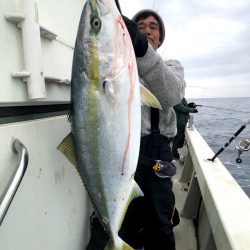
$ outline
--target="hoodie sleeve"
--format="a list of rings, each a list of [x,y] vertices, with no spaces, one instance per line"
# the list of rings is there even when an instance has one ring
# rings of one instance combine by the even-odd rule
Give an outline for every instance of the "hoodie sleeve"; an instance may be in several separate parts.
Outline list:
[[[171,107],[181,102],[182,98],[184,97],[185,87],[186,85],[184,79],[184,70],[182,66],[179,61],[175,60],[168,60],[165,62],[154,50],[149,43],[148,49],[144,57],[137,58],[137,63],[139,75],[145,82],[145,87],[149,89],[157,98],[162,105],[163,109]]]

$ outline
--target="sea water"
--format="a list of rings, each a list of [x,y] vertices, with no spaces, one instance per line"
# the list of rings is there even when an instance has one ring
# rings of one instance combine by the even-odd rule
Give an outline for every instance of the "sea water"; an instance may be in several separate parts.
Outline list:
[[[236,159],[238,155],[236,147],[239,142],[244,139],[250,139],[250,97],[246,97],[242,98],[225,98],[189,99],[188,102],[193,102],[203,106],[198,108],[198,113],[194,113],[194,125],[215,153],[228,142],[231,137],[239,130],[241,126],[246,125],[246,127],[235,139],[218,157],[245,192],[250,198],[250,151],[244,151],[241,155],[242,163],[236,163]]]

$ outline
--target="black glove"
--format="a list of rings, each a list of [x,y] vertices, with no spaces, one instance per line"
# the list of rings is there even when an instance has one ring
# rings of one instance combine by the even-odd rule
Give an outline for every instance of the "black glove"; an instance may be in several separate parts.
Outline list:
[[[192,108],[196,108],[196,104],[193,102],[189,103],[188,102],[188,107]]]
[[[195,109],[194,108],[193,113],[198,113],[198,111],[199,110]]]
[[[143,57],[145,54],[148,48],[148,43],[146,35],[139,31],[137,24],[137,23],[129,19],[125,16],[122,15],[122,17],[124,21],[131,38],[134,49],[134,50],[136,57]]]
[[[163,161],[159,160],[155,165],[153,168],[154,170],[156,175],[161,178],[170,178],[174,175],[176,174],[176,164],[175,166],[174,162]]]

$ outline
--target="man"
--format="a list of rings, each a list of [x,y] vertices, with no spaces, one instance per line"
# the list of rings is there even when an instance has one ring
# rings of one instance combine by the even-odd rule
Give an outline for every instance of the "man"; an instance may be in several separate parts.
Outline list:
[[[139,75],[141,84],[145,85],[157,98],[161,104],[163,109],[160,113],[160,129],[162,134],[169,138],[175,137],[176,132],[176,118],[173,106],[179,103],[183,98],[185,89],[184,72],[182,65],[176,60],[169,60],[165,61],[155,52],[162,44],[165,38],[165,31],[164,24],[160,16],[155,12],[151,10],[142,10],[133,17],[134,23],[125,17],[124,20],[130,34],[136,55]],[[142,136],[150,133],[151,126],[150,121],[150,108],[146,106],[142,106]],[[145,35],[148,42],[149,43],[145,43]]]
[[[123,19],[130,34],[136,56],[140,82],[156,96],[162,106],[162,110],[156,113],[156,121],[157,133],[161,135],[160,140],[156,142],[160,145],[160,150],[164,154],[153,160],[160,160],[168,162],[172,162],[172,155],[169,144],[171,138],[175,136],[176,132],[176,118],[173,106],[180,102],[184,95],[185,85],[183,68],[179,62],[175,60],[169,60],[165,61],[155,52],[162,44],[165,38],[165,29],[163,21],[159,15],[153,10],[142,10],[135,15],[131,20],[124,16]],[[171,220],[174,210],[174,196],[172,192],[172,182],[170,177],[158,172],[156,167],[155,171],[152,165],[145,163],[139,161],[135,176],[136,181],[142,189],[144,196],[131,203],[119,234],[120,237],[134,248],[139,248],[143,246],[145,250],[175,250],[175,245],[173,231],[173,224]],[[151,108],[144,106],[142,108],[142,132],[141,130],[142,140],[141,145],[143,145],[146,137],[152,133],[151,122]],[[141,146],[140,156],[143,156],[143,147]],[[153,157],[150,150],[148,157]],[[143,226],[139,224],[143,222]]]
[[[172,148],[173,156],[174,158],[179,159],[179,154],[177,149],[183,147],[185,138],[185,131],[186,125],[190,117],[189,113],[196,113],[199,111],[196,109],[196,105],[193,102],[188,104],[185,98],[183,98],[181,102],[173,107],[176,113],[177,121],[177,135],[174,137],[173,142]]]
[[[179,62],[175,60],[169,60],[165,61],[155,52],[163,43],[165,36],[165,27],[162,19],[155,11],[146,9],[138,12],[132,19],[135,23],[124,17],[124,20],[131,37],[137,59],[137,65],[141,83],[154,94],[162,105],[162,109],[156,117],[159,121],[157,125],[158,133],[166,138],[164,146],[164,137],[154,136],[153,142],[161,146],[157,153],[162,152],[157,160],[161,160],[171,162],[172,156],[169,144],[171,138],[175,136],[176,132],[176,118],[173,106],[180,102],[184,95],[185,85],[183,68]],[[160,250],[175,249],[175,244],[174,240],[172,218],[175,200],[172,191],[172,183],[170,178],[160,178],[148,164],[141,162],[139,157],[139,162],[135,176],[135,180],[139,185],[144,193],[145,213],[144,238],[144,250],[151,250],[156,249]],[[140,157],[146,151],[143,145],[148,146],[147,136],[152,134],[151,121],[151,108],[144,106],[142,108],[142,136]],[[153,157],[153,153],[147,151],[146,156]],[[148,43],[144,43],[146,38]]]

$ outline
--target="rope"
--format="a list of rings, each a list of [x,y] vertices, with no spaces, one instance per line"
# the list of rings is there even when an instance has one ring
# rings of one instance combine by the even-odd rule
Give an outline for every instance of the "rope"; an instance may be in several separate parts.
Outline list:
[[[154,10],[155,5],[156,1],[157,0],[154,0],[153,6],[152,9]]]

